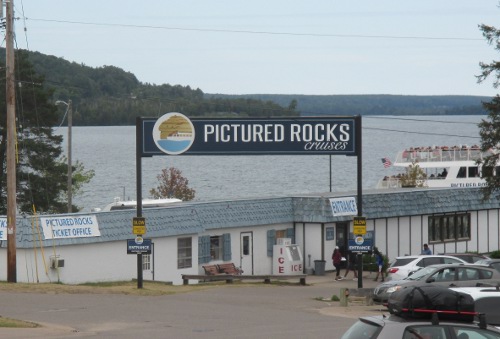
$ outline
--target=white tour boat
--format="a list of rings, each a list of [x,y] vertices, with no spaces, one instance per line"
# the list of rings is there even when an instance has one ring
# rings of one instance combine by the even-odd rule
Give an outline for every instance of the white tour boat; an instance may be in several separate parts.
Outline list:
[[[116,197],[113,203],[106,205],[103,209],[97,208],[92,209],[93,212],[106,211],[120,210],[137,209],[137,201],[133,200],[122,201],[119,197]],[[174,203],[182,202],[182,200],[174,198],[167,199],[142,199],[142,208],[152,208],[165,207],[170,205]]]
[[[395,188],[402,187],[400,179],[410,165],[416,164],[426,173],[427,177],[423,185],[424,187],[435,188],[469,188],[486,186],[485,180],[481,178],[481,166],[476,162],[483,159],[487,154],[482,153],[477,145],[471,146],[462,145],[453,147],[443,146],[419,147],[412,147],[398,153],[396,158],[392,165],[404,169],[405,171],[397,175],[386,176],[378,182],[377,188]]]

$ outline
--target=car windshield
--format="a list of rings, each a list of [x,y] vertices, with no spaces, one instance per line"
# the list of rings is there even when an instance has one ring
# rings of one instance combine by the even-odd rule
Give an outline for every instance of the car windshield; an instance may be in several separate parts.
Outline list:
[[[396,260],[389,266],[394,267],[404,266],[408,264],[414,260],[416,259],[414,258],[396,258]]]
[[[403,279],[406,280],[419,280],[424,279],[436,269],[433,267],[425,267],[427,268],[423,268],[415,272],[409,276]]]
[[[377,338],[378,334],[382,328],[382,327],[370,322],[364,321],[359,319],[355,324],[351,326],[347,332],[345,332],[341,339],[355,339],[364,338],[368,339],[373,338]]]

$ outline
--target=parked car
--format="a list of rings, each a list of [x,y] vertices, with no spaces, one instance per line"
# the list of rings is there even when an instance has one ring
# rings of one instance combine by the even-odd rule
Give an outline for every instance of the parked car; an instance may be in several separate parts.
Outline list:
[[[500,325],[500,288],[496,287],[459,287],[457,288],[450,288],[453,290],[459,292],[466,293],[472,296],[475,302],[475,311],[481,313],[487,314],[486,320],[488,324],[499,327]]]
[[[500,259],[495,259],[489,258],[487,259],[480,260],[475,264],[481,265],[485,265],[485,266],[494,268],[499,271],[500,271]]]
[[[485,255],[476,253],[444,253],[441,255],[451,256],[459,258],[469,263],[475,263],[480,260],[488,259],[490,258]]]
[[[409,274],[414,272],[422,268],[432,265],[439,264],[462,263],[466,263],[466,261],[462,259],[450,256],[438,255],[419,255],[415,256],[405,256],[397,257],[390,265],[387,272],[387,276],[388,280],[400,280],[407,277]]]
[[[406,278],[399,280],[392,280],[378,285],[374,290],[372,296],[373,301],[378,302],[386,302],[392,293],[404,287],[430,284],[448,287],[464,287],[487,286],[495,286],[500,283],[500,272],[492,268],[479,265],[467,264],[441,264],[437,265],[433,265],[423,268]]]
[[[495,327],[483,323],[455,321],[445,321],[433,322],[427,319],[412,319],[404,318],[394,315],[387,316],[382,315],[380,316],[372,316],[362,317],[345,332],[341,339],[357,339],[364,338],[377,339],[377,338],[388,339],[461,339],[465,338],[500,339],[500,330]]]

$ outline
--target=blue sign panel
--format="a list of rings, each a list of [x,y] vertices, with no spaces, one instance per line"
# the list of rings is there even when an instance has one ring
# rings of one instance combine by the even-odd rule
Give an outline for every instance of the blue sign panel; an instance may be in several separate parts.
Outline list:
[[[330,240],[334,240],[335,235],[335,231],[334,227],[326,227],[325,234],[326,232],[326,240],[328,241]]]
[[[306,117],[271,119],[190,119],[180,113],[166,113],[158,119],[154,118],[140,118],[138,128],[141,132],[142,144],[141,157],[170,154],[197,155],[256,155],[260,154],[291,155],[321,154],[338,155],[356,155],[356,129],[355,123],[356,117]]]
[[[127,239],[127,254],[151,254],[152,250],[152,240],[150,239],[144,239],[140,238],[142,242],[136,242],[136,239]]]
[[[353,239],[349,239],[348,242],[348,250],[355,252],[367,253],[368,252],[372,251],[373,246],[373,242],[372,239],[366,239],[362,236],[358,236]]]

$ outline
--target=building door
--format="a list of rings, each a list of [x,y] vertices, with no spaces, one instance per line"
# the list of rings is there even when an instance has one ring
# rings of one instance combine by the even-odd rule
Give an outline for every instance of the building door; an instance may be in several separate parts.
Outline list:
[[[151,246],[151,254],[142,254],[142,260],[143,276],[143,280],[147,280],[152,281],[154,280],[154,243],[152,243]]]
[[[347,233],[349,225],[349,223],[343,222],[336,224],[336,246],[338,246],[343,256],[347,256],[346,255],[348,247],[348,240]]]
[[[243,269],[243,274],[248,275],[253,275],[253,232],[242,232],[240,235],[240,264],[242,271]]]

